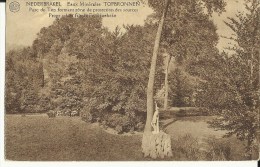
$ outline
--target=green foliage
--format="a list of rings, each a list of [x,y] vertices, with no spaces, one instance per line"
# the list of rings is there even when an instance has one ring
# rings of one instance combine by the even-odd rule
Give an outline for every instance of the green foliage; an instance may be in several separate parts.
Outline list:
[[[240,141],[233,137],[229,138],[217,138],[213,136],[204,139],[203,142],[200,142],[190,134],[183,134],[185,135],[179,137],[176,139],[172,139],[172,144],[173,154],[174,160],[189,160],[196,161],[200,160],[215,161],[227,161],[242,160],[246,160],[245,154],[244,153],[244,149],[243,142]],[[257,150],[254,150],[253,154],[252,159],[256,159],[257,157]]]
[[[28,112],[42,112],[38,102],[39,98],[38,91],[43,85],[44,74],[42,65],[36,58],[32,56],[32,52],[31,48],[23,48],[25,49],[11,51],[7,53],[6,70],[6,92],[5,99],[6,97],[5,103],[6,111],[7,113]]]
[[[188,76],[183,73],[179,68],[176,68],[174,71],[169,74],[169,82],[170,92],[169,90],[171,102],[171,106],[182,107],[187,107],[194,106],[193,101],[192,103],[193,97],[192,97],[194,90],[194,85],[192,85],[191,81],[188,77]]]
[[[260,33],[259,26],[259,3],[256,1],[250,1],[254,3],[247,2],[248,14],[239,13],[236,18],[229,18],[229,22],[225,23],[234,31],[236,37],[228,38],[232,40],[236,43],[231,49],[232,53],[223,53],[220,55],[216,54],[212,57],[201,59],[192,65],[193,72],[201,77],[202,81],[200,85],[201,89],[198,95],[200,100],[200,105],[202,106],[211,108],[219,117],[211,122],[211,126],[217,129],[224,130],[228,130],[227,136],[237,135],[238,139],[246,141],[246,152],[250,160],[252,156],[252,147],[253,143],[256,138],[257,129],[259,128],[259,122],[257,118],[259,107],[259,48],[258,50]]]
[[[206,152],[205,157],[207,160],[224,160],[228,161],[233,160],[233,161],[242,160],[247,160],[248,158],[246,154],[244,152],[244,142],[242,142],[234,137],[226,138],[217,138],[213,136],[204,140],[205,144],[206,142],[205,148]],[[256,149],[255,148],[256,145],[254,143],[254,148],[252,154],[251,160],[257,159],[258,157],[258,150]]]
[[[180,69],[174,71],[172,74],[169,74],[170,90],[170,100],[173,106],[197,106],[197,99],[196,95],[199,90],[197,83],[200,81],[195,78],[190,76],[192,70],[191,64],[201,59],[218,52],[216,47],[218,40],[217,28],[213,21],[210,18],[213,11],[220,13],[224,10],[225,3],[222,0],[218,1],[195,1],[186,0],[182,1],[176,0],[172,0],[170,4],[162,34],[161,47],[161,52],[169,54],[175,62],[172,66],[176,66]],[[161,12],[166,1],[149,1],[149,4],[154,8],[157,13],[151,17],[158,22]],[[207,7],[208,12],[204,12]]]
[[[84,107],[82,113],[81,112],[81,117],[83,121],[92,123],[95,122],[99,122],[105,129],[108,127],[115,129],[119,134],[126,132],[135,131],[142,131],[144,127],[144,123],[145,115],[138,112],[129,112],[125,113],[111,112],[103,112],[94,108]]]
[[[125,26],[126,32],[123,34],[120,33],[120,29],[116,28],[114,32],[110,33],[108,32],[105,40],[103,40],[102,52],[85,60],[91,63],[89,63],[90,70],[87,71],[87,76],[86,76],[91,93],[88,98],[96,98],[96,103],[92,105],[99,110],[115,112],[121,112],[136,111],[143,112],[146,110],[145,106],[146,92],[145,88],[147,83],[148,77],[149,62],[152,49],[152,46],[150,42],[153,34],[153,29],[149,28],[148,25],[144,28],[140,26]]]
[[[170,6],[172,6],[179,7],[181,3],[182,4],[190,4],[195,5],[193,4],[200,5],[200,7],[201,7],[205,6],[209,14],[212,14],[212,12],[222,13],[224,10],[224,8],[226,4],[227,3],[223,0],[171,0],[171,2]],[[148,4],[157,12],[160,13],[165,5],[165,0],[148,0]]]
[[[117,27],[114,32],[109,32],[106,28],[102,27],[102,22],[101,18],[95,17],[90,18],[86,17],[73,18],[71,15],[55,20],[51,26],[42,28],[32,46],[30,50],[31,59],[40,60],[39,70],[32,70],[31,76],[38,75],[42,77],[38,84],[45,87],[38,87],[27,91],[22,94],[11,94],[7,97],[18,98],[24,98],[19,106],[22,106],[23,110],[36,112],[52,110],[58,111],[64,114],[73,111],[81,111],[82,119],[92,122],[104,120],[107,113],[115,113],[120,114],[121,123],[114,123],[123,127],[122,131],[128,131],[134,127],[133,123],[137,124],[145,120],[137,118],[140,121],[133,121],[128,115],[128,113],[145,112],[146,88],[150,57],[152,50],[152,44],[150,41],[154,38],[155,32],[155,25],[146,23],[145,27],[128,25],[124,27],[124,33]],[[24,76],[24,70],[29,70],[28,66],[17,66],[12,59],[8,60],[8,68],[13,69],[15,65],[21,69],[15,72],[19,76]],[[122,122],[131,120],[131,125],[122,125]],[[160,67],[163,61],[160,58],[158,62]],[[161,73],[162,69],[158,68],[157,73]],[[29,82],[25,83],[21,82],[25,85],[32,84]],[[109,123],[109,126],[114,127],[113,123]],[[13,75],[12,71],[9,78]],[[44,73],[46,76],[40,74]]]
[[[140,123],[144,122],[144,117],[142,117],[139,115],[137,115],[133,112],[128,112],[130,113],[122,114],[116,113],[112,114],[108,114],[104,117],[103,124],[106,126],[113,128],[115,128],[118,132],[119,133],[127,132],[136,130],[138,131],[142,131],[144,127],[145,126],[140,126]]]
[[[213,11],[219,13],[223,12],[226,4],[223,0],[172,0],[168,8],[168,11],[162,35],[161,47],[168,53],[177,60],[177,62],[182,64],[185,66],[189,66],[189,63],[201,57],[209,56],[207,55],[217,48],[215,48],[218,41],[218,36],[216,32],[217,29],[210,17]],[[155,9],[156,13],[153,17],[157,22],[160,17],[166,1],[150,0],[152,1],[148,1],[149,5],[154,9]],[[205,12],[205,8],[206,8],[208,12]]]
[[[207,159],[209,159],[215,161],[232,160],[231,157],[231,147],[230,143],[221,139],[217,139],[213,137],[211,137],[206,140],[207,146],[207,148],[208,146],[206,155]]]
[[[61,53],[62,49],[64,46],[73,44],[72,47],[76,45],[76,43],[72,43],[76,41],[71,40],[71,38],[76,39],[79,37],[85,37],[86,34],[90,35],[94,31],[101,28],[102,24],[101,23],[101,18],[95,17],[81,17],[77,19],[74,18],[73,15],[68,15],[70,16],[63,17],[60,19],[55,20],[53,24],[48,27],[45,27],[40,30],[36,39],[33,43],[32,47],[35,55],[36,56],[43,54],[50,53],[50,51],[53,55],[53,57],[57,56]]]
[[[58,87],[64,93],[59,95],[60,99],[68,94],[67,90],[71,91],[78,88],[82,92],[75,90],[74,95],[78,97],[80,101],[92,99],[96,99],[95,103],[85,104],[92,108],[103,111],[123,112],[130,111],[145,111],[145,88],[147,80],[150,56],[152,46],[150,42],[153,35],[153,28],[149,25],[144,28],[140,26],[125,26],[126,33],[122,34],[120,29],[116,28],[114,32],[109,32],[105,29],[101,27],[101,20],[97,18],[70,18],[70,16],[56,21],[53,25],[41,31],[36,41],[35,46],[48,40],[45,52],[45,57],[50,60],[48,64],[51,81],[51,83],[60,83],[60,85],[52,85],[53,96],[56,98],[55,92]],[[60,29],[63,31],[62,24],[69,22],[70,30],[62,36],[56,35],[49,38],[50,34],[54,33]],[[72,83],[67,82],[67,88],[63,88],[65,84],[62,80],[66,78],[77,78],[79,83],[74,87]],[[58,43],[63,45],[61,51],[56,55],[57,52],[50,48],[57,48]],[[62,62],[71,58],[68,57],[76,57],[75,63]],[[74,100],[70,98],[67,100],[62,100],[61,104],[67,104]],[[57,61],[51,62],[52,58]],[[66,55],[64,58],[62,55]],[[57,42],[57,40],[62,42]]]
[[[180,160],[201,160],[203,159],[203,155],[200,150],[200,146],[198,140],[189,134],[185,134],[177,139],[172,141],[173,157]]]
[[[91,122],[89,123],[98,122],[103,122],[101,121],[105,119],[103,119],[106,113],[100,111],[90,106],[94,103],[91,103],[96,100],[92,99],[91,99],[86,102],[90,105],[85,105],[82,110],[80,116],[81,114],[81,119],[86,122]]]

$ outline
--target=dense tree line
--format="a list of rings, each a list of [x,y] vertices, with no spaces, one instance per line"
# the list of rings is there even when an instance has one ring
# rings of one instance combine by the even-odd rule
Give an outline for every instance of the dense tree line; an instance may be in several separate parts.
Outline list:
[[[75,110],[85,115],[90,115],[91,119],[107,122],[107,114],[113,114],[115,119],[125,119],[125,115],[136,117],[138,122],[144,122],[146,85],[151,51],[151,41],[154,35],[154,25],[147,23],[144,27],[138,26],[124,26],[124,33],[117,27],[112,33],[102,26],[101,18],[96,17],[86,18],[87,17],[73,18],[71,15],[57,20],[50,26],[42,28],[34,41],[32,46],[27,48],[20,55],[20,51],[12,51],[7,54],[6,111],[8,113],[45,112],[49,110],[55,110],[64,112],[64,113]],[[22,71],[14,69],[21,65],[21,70],[26,70],[31,73],[31,78],[26,77],[27,73],[22,73]],[[26,97],[18,94],[22,94],[28,90]],[[38,82],[34,82],[34,78],[40,80],[40,85]],[[29,104],[29,99],[34,100],[33,104]],[[26,58],[27,63],[19,63]],[[34,60],[34,65],[27,64]],[[13,78],[18,82],[11,82]],[[156,72],[161,73],[160,68]],[[31,105],[35,107],[30,108],[27,107]],[[24,110],[22,106],[29,108]],[[43,73],[38,74],[37,70]],[[159,60],[159,65],[163,62]],[[131,120],[120,121],[126,122]]]

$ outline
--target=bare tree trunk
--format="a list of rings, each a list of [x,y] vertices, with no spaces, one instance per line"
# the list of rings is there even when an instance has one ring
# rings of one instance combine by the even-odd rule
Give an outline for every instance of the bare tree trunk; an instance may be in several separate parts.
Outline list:
[[[168,7],[170,3],[171,0],[166,0],[166,5],[161,18],[158,28],[154,45],[153,53],[150,70],[148,83],[147,90],[147,114],[146,123],[145,127],[144,132],[151,132],[152,130],[151,123],[153,115],[154,107],[154,98],[153,100],[154,92],[154,84],[156,69],[156,64],[159,47],[162,31],[165,18],[167,13]]]
[[[250,66],[250,86],[252,89],[253,85],[252,87],[253,79],[253,69],[254,71],[253,62],[254,57],[253,54],[253,47],[251,50]]]
[[[258,91],[257,89],[258,93],[258,102],[257,117],[257,128],[258,126],[256,134],[257,137],[256,137],[258,149],[258,161],[260,158],[260,110],[259,106],[260,100],[260,49],[259,47],[255,47],[259,49],[257,49],[258,55]],[[258,26],[255,29],[255,36],[257,36],[256,34],[258,27]],[[257,21],[256,25],[260,25],[259,24],[259,19],[257,19]],[[259,12],[257,12],[257,18],[259,18]]]
[[[164,104],[164,110],[167,110],[168,106],[168,93],[169,89],[168,84],[168,77],[169,69],[169,65],[171,58],[169,54],[167,54],[166,60],[165,64],[166,62],[165,67],[165,89]]]
[[[162,158],[169,156],[172,156],[172,153],[170,141],[170,136],[164,133],[160,133],[156,135],[152,135],[152,129],[151,122],[153,117],[154,107],[154,85],[156,69],[156,64],[159,47],[162,32],[165,18],[166,18],[167,13],[169,5],[171,1],[172,0],[166,0],[166,4],[160,21],[159,24],[156,36],[151,64],[148,83],[147,92],[147,115],[145,127],[143,136],[142,145],[142,153],[143,151],[145,157],[149,156],[153,158],[161,157]],[[160,143],[156,144],[155,140],[156,141],[160,141]]]

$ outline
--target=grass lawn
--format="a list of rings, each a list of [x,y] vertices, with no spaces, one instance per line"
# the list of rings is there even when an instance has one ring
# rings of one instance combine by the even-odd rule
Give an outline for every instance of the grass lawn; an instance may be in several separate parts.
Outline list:
[[[225,131],[216,131],[212,128],[209,128],[208,125],[207,121],[209,121],[213,119],[215,117],[209,116],[195,116],[193,117],[181,117],[177,119],[176,119],[174,123],[169,125],[165,128],[165,131],[169,134],[175,139],[184,134],[190,134],[194,137],[200,139],[198,140],[202,140],[211,136],[215,136],[216,138],[220,138],[227,132]]]
[[[50,120],[46,115],[37,115],[22,117],[19,115],[7,115],[5,118],[5,147],[6,159],[11,160],[31,160],[38,161],[42,160],[55,161],[64,161],[71,160],[75,161],[108,160],[142,160],[144,159],[141,152],[141,135],[127,136],[121,136],[109,134],[104,131],[97,126],[85,123],[78,117],[68,118],[70,117],[58,117]]]
[[[46,114],[29,115],[24,117],[20,115],[5,115],[5,155],[7,160],[26,161],[82,161],[128,161],[151,160],[151,159],[143,157],[141,150],[142,134],[128,136],[124,135],[116,135],[108,133],[102,129],[96,124],[89,124],[83,121],[78,117],[64,117],[48,118]],[[174,156],[170,159],[163,159],[166,160],[209,160],[209,159],[194,157],[197,153],[193,151],[194,149],[198,151],[204,146],[195,144],[190,145],[188,144],[193,142],[194,138],[201,140],[209,135],[214,135],[218,138],[220,138],[220,133],[216,133],[213,129],[209,129],[204,121],[208,119],[207,117],[201,117],[192,118],[190,117],[175,121],[166,128],[166,132],[172,136],[172,147]],[[222,139],[218,143],[221,148],[222,143],[232,147],[230,156],[232,156],[232,160],[243,160],[243,146],[240,141],[234,138]],[[183,138],[181,137],[186,134],[191,134],[193,138]]]

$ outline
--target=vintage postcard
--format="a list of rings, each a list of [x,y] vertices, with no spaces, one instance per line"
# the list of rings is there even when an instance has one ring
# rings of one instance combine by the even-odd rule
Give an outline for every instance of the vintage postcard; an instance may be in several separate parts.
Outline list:
[[[5,130],[5,160],[10,161],[176,161],[238,161],[259,160],[260,63],[260,0],[90,0],[7,0],[6,6],[5,102],[5,114],[4,118]]]

